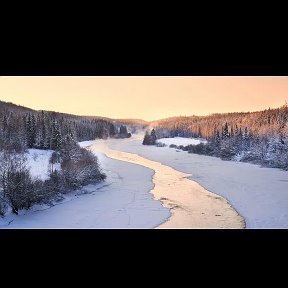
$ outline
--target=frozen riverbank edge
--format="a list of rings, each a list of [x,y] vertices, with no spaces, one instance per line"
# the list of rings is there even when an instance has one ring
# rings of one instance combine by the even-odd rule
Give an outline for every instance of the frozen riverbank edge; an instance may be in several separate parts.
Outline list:
[[[154,171],[153,179],[154,187],[150,192],[154,195],[154,199],[162,202],[164,207],[170,208],[171,213],[171,217],[157,228],[244,228],[245,224],[244,220],[227,201],[226,199],[211,192],[207,191],[197,183],[189,179],[190,174],[183,173],[160,163],[146,159],[138,155],[115,150],[109,148],[109,143],[113,143],[113,139],[107,140],[99,140],[86,147],[91,151],[104,153],[109,158],[120,160],[150,168]]]
[[[159,147],[142,145],[143,135],[133,135],[129,140],[123,141],[109,141],[109,147],[113,149],[137,154],[148,159],[162,163],[184,173],[192,175],[189,178],[198,183],[207,190],[226,198],[245,220],[246,228],[288,228],[288,175],[287,171],[273,168],[262,168],[257,165],[246,163],[230,161],[224,161],[215,157],[193,154],[166,147]]]
[[[155,201],[149,192],[153,187],[152,179],[153,171],[145,167],[118,160],[111,159],[107,157],[102,153],[96,152],[100,165],[107,177],[107,179],[101,183],[88,185],[79,190],[70,192],[66,194],[63,200],[55,202],[53,206],[43,205],[35,205],[29,210],[21,210],[18,216],[9,212],[4,218],[0,217],[0,229],[39,228],[59,228],[63,229],[101,228],[105,229],[114,228],[118,229],[127,228],[152,228],[156,227],[167,220],[170,216],[170,212],[168,208],[163,207],[160,201]],[[42,169],[37,172],[35,168],[48,163],[50,153],[42,153],[40,149],[41,155],[33,158],[34,150],[29,161],[29,165],[33,168],[33,176],[45,176],[46,169]],[[78,143],[82,146],[86,143]]]

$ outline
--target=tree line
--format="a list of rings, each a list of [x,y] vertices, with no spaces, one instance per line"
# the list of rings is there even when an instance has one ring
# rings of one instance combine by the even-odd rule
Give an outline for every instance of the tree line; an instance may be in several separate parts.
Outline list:
[[[65,117],[53,112],[36,112],[20,113],[0,109],[0,150],[4,150],[11,149],[19,152],[26,148],[49,149],[59,149],[63,138],[67,135],[73,135],[73,138],[77,141],[84,141],[99,138],[106,138],[110,136],[114,136],[117,132],[115,127],[112,122],[106,120],[98,119],[89,120],[81,117]]]
[[[157,139],[165,137],[185,137],[204,138],[208,140],[208,144],[191,145],[180,148],[189,152],[220,157],[223,159],[238,159],[242,161],[261,164],[265,166],[282,168],[288,170],[288,108],[286,102],[285,105],[276,109],[267,109],[263,111],[240,113],[232,113],[214,114],[207,116],[174,117],[152,122],[151,124],[154,128]]]

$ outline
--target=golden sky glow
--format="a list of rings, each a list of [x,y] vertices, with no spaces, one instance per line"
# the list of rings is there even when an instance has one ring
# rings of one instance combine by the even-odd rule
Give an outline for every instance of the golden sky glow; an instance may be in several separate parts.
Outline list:
[[[229,112],[254,111],[278,107],[288,101],[288,77],[192,77],[188,76],[172,77],[126,77],[122,76],[98,77],[0,77],[0,100],[6,101],[36,109],[50,110],[81,115],[104,116],[114,118],[135,118],[147,120],[155,120],[172,116],[187,115],[207,115],[212,113]]]

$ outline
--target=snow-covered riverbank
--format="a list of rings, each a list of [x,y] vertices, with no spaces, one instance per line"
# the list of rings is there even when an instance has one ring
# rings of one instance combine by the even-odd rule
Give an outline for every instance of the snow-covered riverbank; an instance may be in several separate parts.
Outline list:
[[[149,191],[153,189],[152,179],[154,171],[139,165],[111,159],[96,151],[102,168],[108,177],[105,182],[85,187],[82,191],[74,192],[66,195],[64,200],[52,207],[36,206],[30,211],[21,211],[18,216],[10,214],[0,219],[0,228],[152,228],[164,223],[161,227],[165,227],[169,223],[179,227],[183,223],[164,222],[176,211],[179,203],[161,200],[172,211],[162,206],[160,201],[153,200],[153,196]],[[223,161],[218,158],[193,154],[166,147],[142,146],[143,135],[134,135],[129,139],[109,139],[104,142],[113,149],[137,154],[147,159],[159,162],[186,174],[191,174],[190,178],[194,180],[207,190],[225,197],[236,210],[244,217],[247,228],[288,228],[288,173],[279,169],[263,168],[251,164],[227,161]],[[34,171],[32,175],[45,178],[47,169],[49,152],[31,151],[28,161]],[[167,172],[167,182],[172,188],[168,195],[177,197],[171,178]],[[82,142],[80,146],[90,146],[94,141]],[[186,191],[188,203],[193,204]],[[192,212],[198,211],[197,204]],[[219,201],[211,198],[212,203]],[[197,218],[197,212],[193,217]]]
[[[193,154],[166,147],[158,147],[141,145],[143,138],[143,134],[138,135],[133,135],[132,138],[123,140],[109,140],[109,146],[113,149],[137,154],[148,159],[162,163],[184,173],[192,174],[191,179],[196,181],[207,190],[222,196],[226,198],[245,220],[247,228],[288,228],[288,172],[272,168],[262,168],[256,165],[245,163],[229,161],[223,161],[218,158]]]
[[[65,199],[52,207],[41,205],[35,206],[29,211],[21,210],[18,216],[13,214],[8,214],[4,218],[0,218],[0,228],[153,228],[164,222],[170,215],[170,211],[162,206],[160,201],[156,201],[149,192],[153,187],[152,179],[153,171],[142,166],[129,163],[108,158],[101,153],[96,152],[102,167],[107,176],[105,181],[96,185],[90,185],[85,187],[80,191],[75,191],[65,195]],[[38,156],[28,160],[29,165],[39,167],[39,163],[33,163],[43,158],[44,154],[36,150]],[[43,163],[43,175],[47,170],[44,164],[48,164],[46,157]],[[87,142],[80,145],[84,147]],[[32,151],[33,156],[36,151]]]
[[[201,143],[205,143],[208,142],[204,139],[187,138],[179,137],[176,137],[172,138],[162,138],[158,140],[157,139],[157,143],[161,143],[166,145],[168,146],[172,144],[179,146],[181,145],[185,146],[190,145],[196,145]]]

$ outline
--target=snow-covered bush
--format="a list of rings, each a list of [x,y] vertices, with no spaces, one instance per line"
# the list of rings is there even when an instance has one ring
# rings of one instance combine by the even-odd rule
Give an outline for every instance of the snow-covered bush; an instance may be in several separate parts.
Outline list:
[[[33,204],[37,202],[37,193],[34,188],[34,184],[30,174],[29,170],[26,166],[26,160],[23,155],[14,153],[4,153],[1,160],[0,177],[0,186],[1,190],[2,198],[12,209],[12,213],[18,214],[19,209],[29,209]]]
[[[235,158],[236,153],[231,149],[224,147],[226,148],[222,148],[220,151],[220,155],[219,155],[222,160],[231,160],[234,156]]]
[[[50,203],[55,194],[55,191],[49,188],[48,181],[43,182],[42,180],[32,178],[29,170],[26,166],[26,158],[21,154],[5,152],[1,154],[0,179],[0,215],[3,217],[9,206],[11,208],[13,213],[18,214],[19,210],[31,208],[34,204]]]
[[[205,144],[201,143],[197,145],[189,145],[189,149],[188,151],[189,153],[202,154],[208,154],[207,151],[207,147],[209,147]]]
[[[100,169],[97,157],[91,152],[81,147],[76,143],[72,141],[67,138],[62,147],[60,153],[61,171],[58,173],[53,172],[50,176],[53,181],[52,181],[51,185],[57,190],[70,189],[76,189],[80,187],[91,183],[95,183],[105,179],[106,177],[100,170]]]
[[[167,145],[163,143],[159,142],[156,142],[156,147],[166,147]]]
[[[60,192],[63,190],[64,186],[61,173],[56,170],[52,170],[50,174],[49,173],[50,178],[49,179],[45,181],[46,191],[48,193],[54,194],[55,196]]]
[[[69,188],[76,189],[84,185],[87,185],[91,183],[96,183],[105,179],[106,175],[102,173],[99,166],[98,159],[93,153],[83,148],[76,144],[75,148],[74,153],[70,154],[65,152],[66,151],[61,151],[61,155],[65,155],[67,156],[61,159],[61,177],[64,187]]]

